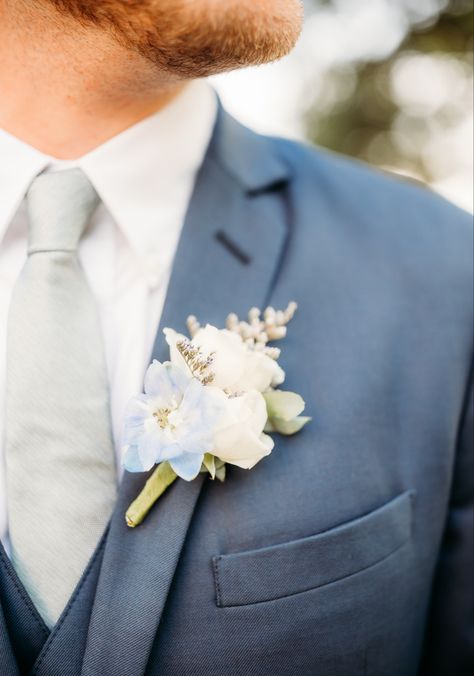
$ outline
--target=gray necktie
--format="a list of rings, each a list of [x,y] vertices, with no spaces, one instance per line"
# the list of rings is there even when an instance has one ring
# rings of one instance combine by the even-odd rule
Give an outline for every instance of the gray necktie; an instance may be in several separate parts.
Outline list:
[[[107,524],[116,498],[116,477],[109,408],[107,377],[98,315],[94,300],[78,261],[77,245],[100,199],[80,169],[38,175],[28,191],[29,237],[28,258],[13,291],[8,326],[7,357],[6,433],[7,494],[13,565],[46,623],[52,627],[64,608]]]

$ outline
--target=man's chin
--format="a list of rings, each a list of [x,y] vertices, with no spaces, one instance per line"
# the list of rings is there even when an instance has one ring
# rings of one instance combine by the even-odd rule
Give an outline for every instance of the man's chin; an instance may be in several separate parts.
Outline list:
[[[181,3],[175,3],[175,24],[167,23],[169,31],[163,31],[163,24],[159,22],[160,30],[155,35],[148,30],[146,41],[139,41],[134,46],[158,67],[178,76],[189,78],[202,77],[253,65],[260,65],[280,59],[292,50],[301,32],[302,22],[302,4],[299,0],[205,0],[195,4],[191,15],[183,3],[181,17],[176,9]]]
[[[192,78],[205,76],[252,65],[258,65],[279,59],[291,51],[300,35],[303,15],[301,0],[144,0],[131,2],[127,0],[47,0],[48,4],[69,20],[80,20],[83,29],[92,26],[97,36],[97,29],[107,33],[130,52],[143,56],[159,70],[180,78]]]

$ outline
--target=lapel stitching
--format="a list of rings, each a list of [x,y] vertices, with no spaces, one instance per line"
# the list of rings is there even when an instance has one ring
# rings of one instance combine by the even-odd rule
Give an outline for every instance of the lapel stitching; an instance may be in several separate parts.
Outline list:
[[[87,580],[97,558],[101,552],[105,545],[107,532],[107,528],[86,568],[82,577],[69,600],[67,605],[58,621],[52,630],[31,672],[31,676],[37,675],[53,644],[56,638],[68,616],[71,609],[83,586]]]
[[[12,565],[5,552],[2,546],[0,544],[0,558],[3,564],[3,568],[23,601],[28,612],[46,639],[51,634],[43,619],[34,605],[32,601],[15,572]]]

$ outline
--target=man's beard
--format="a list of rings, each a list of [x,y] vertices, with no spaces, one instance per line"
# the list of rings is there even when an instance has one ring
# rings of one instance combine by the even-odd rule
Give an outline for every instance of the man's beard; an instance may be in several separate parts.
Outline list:
[[[300,0],[47,0],[63,13],[75,17],[86,25],[91,23],[112,32],[120,43],[132,51],[140,53],[160,69],[182,78],[201,77],[245,66],[262,64],[282,57],[292,49],[300,33],[302,17],[302,8]]]

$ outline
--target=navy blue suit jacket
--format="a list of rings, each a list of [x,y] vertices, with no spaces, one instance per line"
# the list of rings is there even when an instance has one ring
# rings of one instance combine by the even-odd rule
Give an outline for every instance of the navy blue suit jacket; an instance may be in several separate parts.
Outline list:
[[[221,111],[215,133],[197,181],[177,255],[161,325],[184,331],[187,314],[221,326],[230,310],[244,315],[252,305],[283,307],[293,298],[300,306],[284,344],[281,362],[287,373],[287,388],[302,393],[313,422],[294,438],[277,438],[275,451],[250,472],[231,467],[224,485],[204,478],[174,483],[139,529],[127,529],[122,514],[144,483],[144,475],[126,475],[112,522],[62,617],[51,633],[45,629],[2,553],[1,557],[0,665],[8,676],[27,672],[39,676],[357,676],[467,676],[473,667],[472,536],[473,473],[472,462],[472,229],[470,217],[430,192],[375,172],[359,164],[291,142],[254,135]],[[153,357],[165,359],[167,351],[160,329]]]

